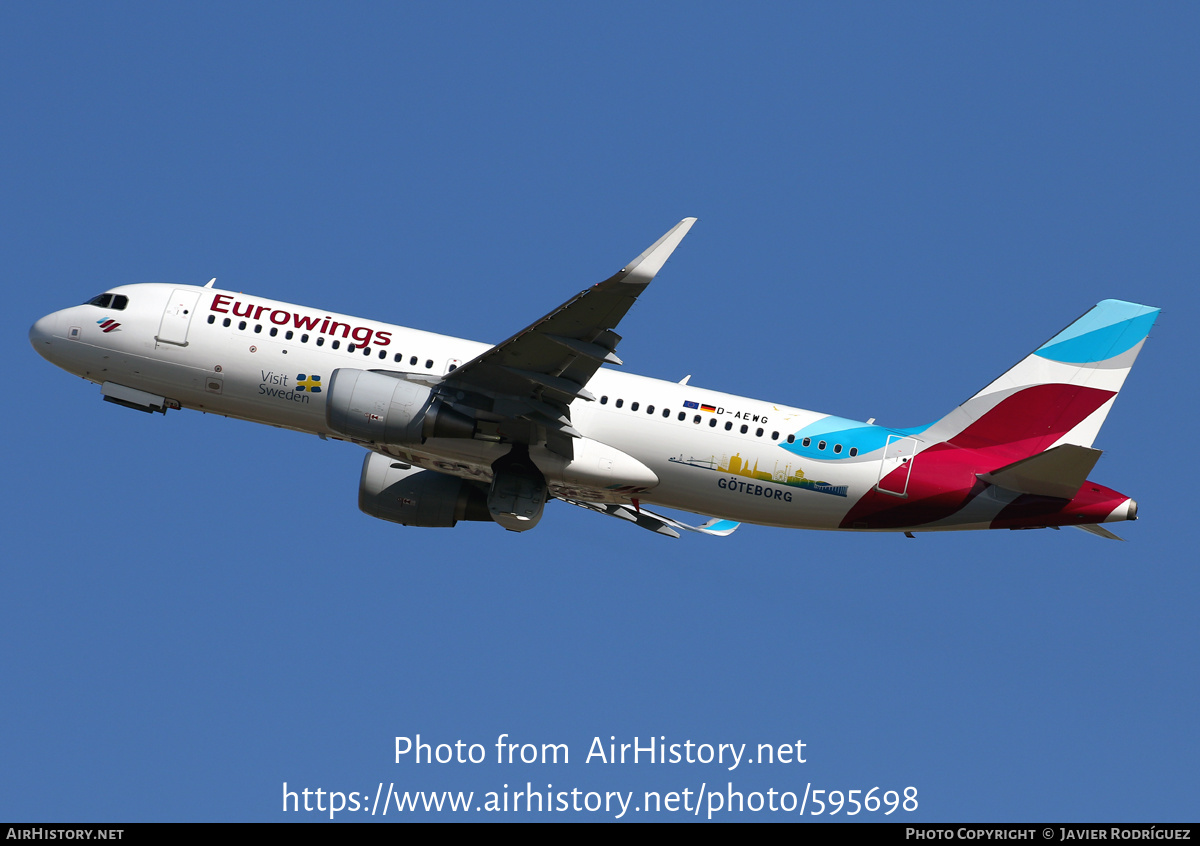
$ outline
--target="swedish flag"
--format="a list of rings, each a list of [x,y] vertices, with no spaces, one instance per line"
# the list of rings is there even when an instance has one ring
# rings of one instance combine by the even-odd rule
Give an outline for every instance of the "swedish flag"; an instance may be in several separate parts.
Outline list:
[[[310,393],[317,393],[321,392],[321,377],[316,375],[307,378],[305,374],[298,374],[295,388],[299,391],[307,391]]]

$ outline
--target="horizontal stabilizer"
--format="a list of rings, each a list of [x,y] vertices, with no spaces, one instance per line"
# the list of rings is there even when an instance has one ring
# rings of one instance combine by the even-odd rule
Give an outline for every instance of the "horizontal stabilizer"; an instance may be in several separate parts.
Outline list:
[[[1107,529],[1095,524],[1077,524],[1073,527],[1084,531],[1107,539],[1111,539],[1120,541],[1124,541],[1124,539]]]
[[[1102,453],[1100,450],[1071,444],[1064,444],[1008,465],[992,472],[978,475],[981,480],[1015,492],[1067,499],[1071,499],[1077,494]]]

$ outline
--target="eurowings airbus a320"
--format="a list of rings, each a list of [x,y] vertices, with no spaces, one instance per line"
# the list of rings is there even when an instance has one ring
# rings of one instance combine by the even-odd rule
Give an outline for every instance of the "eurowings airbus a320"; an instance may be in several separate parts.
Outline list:
[[[39,319],[29,333],[34,348],[51,363],[100,385],[104,400],[144,411],[190,408],[354,442],[366,448],[358,504],[367,515],[410,526],[450,527],[462,520],[493,521],[514,532],[535,527],[550,496],[676,538],[681,529],[725,536],[742,523],[811,529],[904,532],[1073,526],[1116,539],[1103,525],[1137,518],[1134,499],[1087,479],[1101,453],[1092,445],[1160,310],[1119,300],[1104,300],[956,409],[930,425],[896,429],[701,388],[627,374],[603,365],[619,365],[617,325],[696,221],[684,219],[626,267],[495,346],[218,289],[209,285],[132,284]],[[650,510],[655,505],[714,517],[695,527]]]

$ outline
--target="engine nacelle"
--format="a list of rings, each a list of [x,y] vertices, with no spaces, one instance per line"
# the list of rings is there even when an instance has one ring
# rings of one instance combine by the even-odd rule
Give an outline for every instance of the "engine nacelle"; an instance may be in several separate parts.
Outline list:
[[[370,516],[408,526],[431,527],[452,527],[459,521],[492,521],[484,491],[462,479],[433,471],[408,466],[384,455],[369,453],[364,461],[359,490],[359,509]]]
[[[328,389],[329,395],[326,404],[326,422],[332,430],[361,441],[380,444],[418,444],[431,437],[448,437],[471,438],[475,430],[475,421],[441,403],[427,387],[387,374],[348,368],[340,368],[333,371]]]

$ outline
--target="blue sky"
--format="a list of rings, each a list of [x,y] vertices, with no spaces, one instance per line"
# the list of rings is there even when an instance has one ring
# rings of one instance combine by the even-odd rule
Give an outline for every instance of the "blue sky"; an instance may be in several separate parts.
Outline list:
[[[340,791],[541,789],[594,791],[781,790],[919,789],[918,821],[1155,821],[1196,819],[1198,593],[1191,513],[1198,213],[1196,8],[1185,4],[601,4],[68,4],[17,3],[0,8],[3,172],[0,241],[8,278],[3,341],[8,368],[5,612],[0,618],[0,818],[55,821],[322,819],[281,812],[283,786]],[[28,347],[33,320],[121,283],[160,281],[218,286],[484,341],[499,341],[626,263],[683,216],[701,219],[623,324],[620,354],[630,371],[901,427],[935,420],[1101,299],[1115,296],[1164,310],[1096,445],[1106,451],[1092,477],[1139,499],[1142,517],[1117,544],[1072,531],[856,535],[744,527],[729,538],[668,540],[558,503],[524,536],[479,524],[424,531],[373,521],[355,508],[361,451],[317,438],[189,412],[145,416],[101,402],[98,388],[53,368]],[[804,765],[585,764],[593,737],[719,744],[806,743]],[[395,736],[437,741],[567,743],[569,765],[394,764]],[[548,819],[609,819],[582,811]]]

